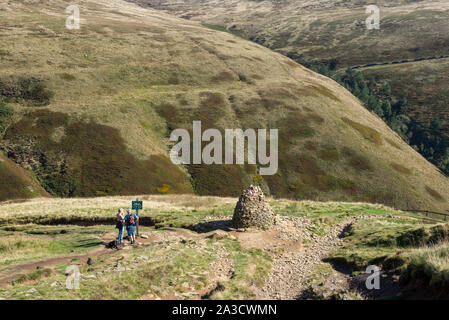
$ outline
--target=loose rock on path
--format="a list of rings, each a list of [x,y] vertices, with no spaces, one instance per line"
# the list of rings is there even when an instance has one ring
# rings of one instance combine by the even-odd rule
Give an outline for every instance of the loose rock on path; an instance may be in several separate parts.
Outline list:
[[[342,244],[341,236],[344,230],[352,224],[354,220],[348,220],[339,224],[323,237],[311,237],[312,243],[307,250],[284,252],[272,254],[273,263],[271,271],[262,289],[254,288],[257,299],[280,299],[287,300],[298,299],[303,291],[308,288],[310,275],[314,270],[331,251]],[[301,218],[289,218],[281,217],[280,228],[284,228],[292,225],[300,230]],[[307,220],[303,218],[302,222],[307,224]]]

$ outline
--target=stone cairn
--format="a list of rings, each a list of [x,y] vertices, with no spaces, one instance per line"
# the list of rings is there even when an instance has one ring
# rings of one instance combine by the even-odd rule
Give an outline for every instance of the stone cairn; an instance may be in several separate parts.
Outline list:
[[[262,190],[259,186],[255,186],[251,185],[250,187],[244,190],[238,201],[234,210],[233,223],[236,228],[243,228],[254,227],[263,229],[267,229],[276,222],[276,214],[265,200],[265,197]]]

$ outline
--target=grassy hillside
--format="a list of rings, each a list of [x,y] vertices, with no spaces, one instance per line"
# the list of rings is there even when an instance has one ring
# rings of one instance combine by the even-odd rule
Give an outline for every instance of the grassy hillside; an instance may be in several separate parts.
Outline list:
[[[406,96],[408,103],[402,108],[401,112],[407,115],[410,119],[409,129],[410,144],[416,146],[416,149],[428,159],[442,168],[445,166],[441,162],[449,159],[449,151],[445,150],[449,148],[449,117],[447,107],[449,100],[448,87],[449,63],[449,59],[442,59],[438,60],[423,61],[411,63],[400,64],[392,66],[380,66],[365,68],[362,69],[363,73],[368,77],[374,76],[379,82],[386,81],[390,84],[393,98],[398,99]],[[445,165],[448,168],[445,172],[449,173],[449,165]],[[436,126],[434,121],[438,121],[440,125]]]
[[[237,196],[243,187],[256,180],[270,195],[303,199],[361,201],[385,203],[401,208],[428,209],[443,211],[449,208],[447,196],[448,179],[406,144],[377,117],[361,106],[359,101],[334,81],[310,71],[280,54],[230,34],[206,28],[201,25],[122,1],[91,0],[81,5],[81,30],[65,29],[65,2],[57,1],[47,5],[37,1],[2,4],[4,27],[1,31],[4,49],[2,63],[1,97],[14,109],[16,120],[7,129],[0,145],[9,158],[33,171],[39,181],[50,193],[60,196],[91,196],[116,194],[169,193],[196,193],[211,195]],[[257,177],[255,166],[198,166],[176,167],[168,159],[168,137],[172,129],[180,127],[190,129],[193,120],[201,120],[204,128],[278,128],[280,136],[279,147],[279,172],[273,176]]]
[[[358,1],[328,0],[301,1],[295,0],[278,1],[270,0],[255,1],[251,0],[181,0],[127,0],[135,3],[166,11],[187,19],[198,21],[217,28],[223,28],[269,47],[301,61],[310,63],[328,61],[336,59],[342,67],[376,63],[389,62],[397,60],[447,55],[449,40],[446,30],[449,30],[448,15],[448,2],[440,0],[413,0],[409,1],[397,0],[390,1],[384,0],[374,2],[365,0]],[[380,30],[366,30],[365,21],[369,14],[365,14],[366,6],[376,4],[380,9]]]
[[[0,201],[19,199],[25,199],[35,197],[49,196],[48,194],[27,172],[0,153],[0,175],[1,179],[0,190]]]
[[[403,115],[393,120],[385,118],[386,122],[427,159],[449,175],[449,151],[446,106],[449,98],[447,80],[447,59],[449,55],[448,20],[449,7],[447,1],[436,0],[390,1],[338,1],[331,0],[299,1],[295,0],[277,1],[230,0],[218,1],[128,0],[131,2],[165,11],[190,20],[199,21],[209,28],[229,32],[252,40],[292,58],[298,62],[328,76],[329,70],[322,72],[323,68],[333,71],[342,71],[348,67],[361,68],[366,79],[373,77],[379,86],[385,83],[391,84],[392,92],[388,96],[382,95],[381,100],[406,102],[402,109],[394,112]],[[366,30],[365,21],[368,16],[364,11],[369,4],[376,4],[380,9],[380,30]],[[431,124],[433,120],[442,124],[440,131],[435,133]],[[359,88],[350,91],[358,97]]]

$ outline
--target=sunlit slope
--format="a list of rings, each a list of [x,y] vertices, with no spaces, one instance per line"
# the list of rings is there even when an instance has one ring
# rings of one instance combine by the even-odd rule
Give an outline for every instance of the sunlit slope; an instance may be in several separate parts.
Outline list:
[[[324,62],[336,58],[341,66],[352,66],[373,63],[391,62],[396,60],[431,57],[449,54],[449,2],[442,0],[381,0],[377,1],[363,0],[356,1],[338,0],[285,0],[281,1],[271,0],[127,0],[146,6],[166,11],[181,17],[212,25],[221,26],[294,58],[302,62]],[[369,15],[365,11],[368,5],[377,5],[380,10],[380,30],[367,30],[365,21]]]
[[[39,185],[34,179],[30,177],[26,171],[19,167],[0,153],[0,201],[19,199],[26,199],[36,197],[44,197],[49,195]]]
[[[2,76],[12,89],[21,84],[20,79],[33,77],[41,80],[46,87],[35,92],[38,97],[8,97],[9,103],[22,118],[7,130],[1,145],[10,158],[17,162],[31,167],[43,186],[54,195],[69,196],[185,192],[237,196],[244,186],[258,179],[255,166],[220,165],[176,167],[168,159],[170,144],[167,138],[173,128],[191,128],[192,120],[201,120],[204,128],[279,128],[279,169],[277,174],[258,181],[266,191],[276,196],[328,200],[359,200],[389,204],[400,208],[444,210],[449,209],[447,201],[448,180],[435,168],[408,146],[379,119],[361,106],[358,100],[335,82],[310,71],[278,53],[226,33],[211,30],[194,23],[122,1],[92,0],[81,4],[81,30],[67,30],[65,26],[67,2],[57,1],[45,5],[38,1],[2,4]]]

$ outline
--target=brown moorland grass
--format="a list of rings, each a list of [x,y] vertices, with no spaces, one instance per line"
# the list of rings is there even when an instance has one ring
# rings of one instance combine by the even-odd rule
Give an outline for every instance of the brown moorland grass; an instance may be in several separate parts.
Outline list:
[[[27,199],[36,196],[48,196],[48,194],[24,170],[0,153],[0,176],[2,180],[0,184],[0,201],[15,199]]]
[[[351,167],[357,170],[373,170],[373,166],[371,164],[370,160],[364,156],[356,152],[352,149],[348,147],[344,147],[342,150],[342,155],[349,159],[348,162]]]
[[[318,152],[318,157],[323,160],[328,161],[338,161],[340,157],[340,155],[338,151],[335,147],[329,146],[328,146],[321,148]]]
[[[412,170],[400,164],[393,162],[390,164],[392,167],[392,168],[401,173],[408,175],[412,174]]]
[[[426,191],[434,198],[439,201],[445,201],[445,200],[441,194],[440,194],[436,191],[430,187],[426,185],[425,188]]]
[[[116,129],[92,122],[77,122],[69,123],[67,115],[46,110],[41,110],[28,114],[6,132],[5,138],[19,145],[24,141],[35,138],[35,147],[40,150],[45,149],[47,153],[52,153],[56,155],[54,159],[48,158],[42,166],[39,178],[41,183],[55,195],[62,196],[84,196],[95,195],[153,193],[164,183],[170,185],[173,192],[185,193],[191,190],[189,184],[181,170],[175,166],[164,156],[152,155],[149,160],[141,161],[134,158],[132,154],[127,151],[123,141]],[[59,142],[53,141],[51,137],[52,131],[59,127],[64,127],[64,135]],[[64,172],[54,172],[54,168],[62,157]],[[21,157],[21,151],[18,147],[15,154],[11,151],[16,157]],[[35,159],[39,162],[40,158]]]
[[[406,58],[419,58],[429,56],[447,54],[444,44],[447,40],[447,35],[438,31],[448,30],[448,4],[444,0],[422,1],[408,1],[396,0],[388,1],[388,5],[383,6],[382,13],[384,25],[374,32],[360,27],[366,18],[365,12],[366,2],[353,2],[337,3],[333,1],[317,0],[307,2],[301,1],[285,1],[277,3],[275,7],[268,1],[241,1],[225,0],[218,2],[211,0],[194,0],[173,2],[168,0],[155,1],[151,0],[128,0],[147,6],[168,12],[181,17],[187,15],[190,19],[213,25],[219,30],[229,32],[235,24],[246,37],[284,54],[296,58],[298,62],[311,61],[328,62],[334,57],[342,67],[378,62],[400,60]],[[285,61],[286,65],[295,67],[294,62]],[[189,14],[195,12],[194,16]],[[378,5],[383,5],[383,1]]]
[[[382,145],[382,138],[378,131],[374,129],[354,121],[345,117],[342,120],[358,131],[364,138],[376,145]]]

